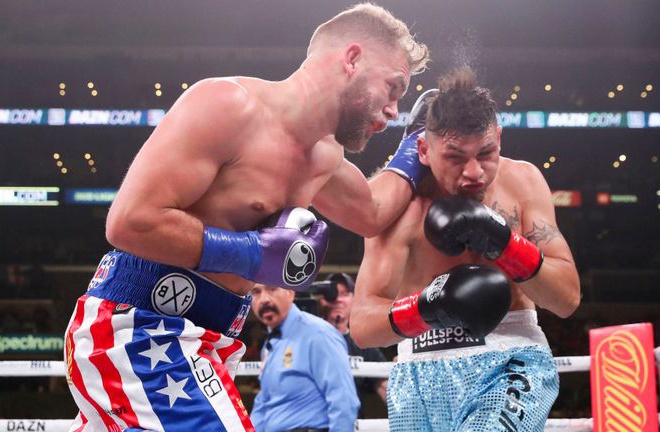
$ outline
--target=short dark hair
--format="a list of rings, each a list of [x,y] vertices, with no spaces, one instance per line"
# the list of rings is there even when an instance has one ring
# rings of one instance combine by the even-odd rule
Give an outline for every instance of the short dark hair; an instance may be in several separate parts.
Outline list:
[[[332,273],[326,277],[326,280],[331,281],[337,283],[344,283],[347,287],[350,292],[354,292],[355,283],[352,277],[346,273]]]
[[[431,102],[426,121],[426,129],[441,136],[446,136],[449,132],[457,137],[484,133],[493,123],[497,123],[497,106],[488,89],[478,85],[475,72],[467,65],[453,70],[439,78],[438,83],[439,93]]]

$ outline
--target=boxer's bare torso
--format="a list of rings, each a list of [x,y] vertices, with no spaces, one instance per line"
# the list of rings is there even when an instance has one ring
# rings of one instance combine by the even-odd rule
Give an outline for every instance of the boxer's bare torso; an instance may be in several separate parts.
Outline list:
[[[127,208],[140,208],[137,204],[179,209],[193,218],[182,217],[178,223],[153,229],[176,230],[183,224],[196,224],[196,238],[178,238],[176,233],[167,233],[160,248],[152,248],[145,258],[194,268],[199,257],[177,257],[166,252],[176,247],[176,241],[188,244],[201,241],[202,225],[237,231],[254,229],[273,213],[287,206],[306,207],[343,161],[343,148],[330,138],[311,145],[288,122],[292,97],[281,84],[252,78],[237,77],[225,79],[208,79],[197,84],[198,88],[176,103],[160,127],[138,153],[111,213]],[[231,274],[208,274],[207,277],[238,294],[246,294],[254,283]],[[215,99],[227,99],[229,93],[235,112],[220,111],[223,106],[211,101]],[[179,166],[185,168],[172,171],[159,168],[172,165],[170,158],[176,158]],[[185,143],[178,141],[185,135]],[[194,185],[197,177],[200,185]]]
[[[396,298],[401,298],[425,287],[437,276],[460,264],[477,264],[497,267],[478,253],[467,251],[456,257],[446,255],[436,249],[427,239],[424,234],[424,219],[433,199],[425,197],[416,197],[403,215],[392,229],[391,235],[399,240],[401,247],[408,250],[404,270],[401,274],[401,279],[398,284],[399,290],[396,294]],[[499,213],[505,220],[512,230],[525,234],[530,231],[530,227],[523,227],[522,220],[526,202],[532,198],[530,187],[521,187],[524,177],[523,163],[505,158],[501,158],[497,176],[486,192],[484,203]],[[518,285],[511,281],[512,293],[511,310],[534,309],[535,305],[522,291]]]
[[[428,209],[434,199],[449,193],[438,188],[435,178],[430,178],[420,189],[420,195],[413,199],[405,212],[393,225],[378,236],[365,241],[365,253],[358,276],[350,321],[352,332],[356,341],[364,346],[388,346],[400,341],[401,337],[392,331],[389,314],[393,300],[403,298],[425,288],[438,276],[461,264],[495,265],[475,252],[467,251],[458,256],[449,256],[439,251],[429,242],[424,233],[424,223]],[[527,236],[534,236],[533,231],[544,231],[543,247],[564,242],[554,224],[554,217],[544,205],[541,211],[536,207],[540,196],[543,202],[550,199],[547,187],[538,170],[531,164],[498,156],[499,166],[492,181],[484,191],[483,202],[503,216],[510,228]],[[534,309],[538,303],[531,298],[523,285],[510,281],[512,302],[510,310]]]

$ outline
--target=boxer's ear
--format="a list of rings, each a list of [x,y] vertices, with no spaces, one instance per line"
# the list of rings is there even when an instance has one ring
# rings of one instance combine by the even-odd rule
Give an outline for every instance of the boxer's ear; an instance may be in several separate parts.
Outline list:
[[[425,134],[421,134],[417,139],[418,154],[419,160],[421,164],[426,166],[430,166],[428,151],[429,151],[429,145],[427,140]]]
[[[350,78],[356,71],[358,62],[362,59],[362,46],[358,43],[355,42],[348,45],[344,51],[343,62],[343,68]]]

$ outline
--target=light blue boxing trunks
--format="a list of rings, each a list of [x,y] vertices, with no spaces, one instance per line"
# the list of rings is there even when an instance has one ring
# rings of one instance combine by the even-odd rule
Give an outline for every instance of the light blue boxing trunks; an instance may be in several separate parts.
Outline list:
[[[85,295],[79,298],[66,332],[65,355],[69,386],[80,412],[70,429],[77,432],[96,431],[248,431],[254,430],[233,379],[239,361],[245,350],[244,344],[236,339],[249,312],[250,296],[235,295],[193,271],[148,261],[126,253],[113,251],[103,257]]]
[[[510,311],[495,330],[483,339],[473,338],[461,327],[435,329],[415,338],[402,341],[398,347],[398,361],[390,374],[387,393],[390,430],[394,432],[472,432],[493,431],[516,432],[541,432],[558,393],[559,377],[545,336],[537,322],[536,312],[532,310]]]

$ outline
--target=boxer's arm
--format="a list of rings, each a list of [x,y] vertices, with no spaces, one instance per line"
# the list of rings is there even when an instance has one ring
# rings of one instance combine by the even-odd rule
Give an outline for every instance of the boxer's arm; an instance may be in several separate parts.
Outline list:
[[[521,221],[521,231],[525,237],[541,249],[544,255],[544,259],[539,271],[534,277],[518,285],[528,297],[540,307],[546,309],[563,318],[570,316],[578,306],[580,301],[580,285],[578,273],[568,244],[557,227],[555,212],[550,190],[544,178],[537,168],[530,164],[522,163],[520,171],[523,176],[520,180],[522,184],[528,185],[530,189],[525,192],[529,199],[522,202]]]
[[[335,174],[315,198],[313,204],[320,212],[339,225],[365,237],[373,237],[388,227],[402,214],[420,183],[429,171],[428,167],[421,164],[418,157],[418,138],[424,131],[429,104],[437,94],[438,89],[430,89],[419,96],[411,110],[411,115],[398,147],[381,172],[370,179],[367,184],[362,173],[352,164],[345,160]]]
[[[403,212],[413,196],[410,184],[404,179],[392,171],[384,171],[367,180],[360,170],[345,158],[339,168],[317,194],[312,204],[320,213],[337,224],[364,237],[373,237],[392,224]]]
[[[406,270],[406,265],[410,252],[409,241],[410,231],[419,224],[419,216],[414,218],[415,208],[409,208],[403,216],[391,227],[378,236],[370,239],[365,239],[365,249],[363,259],[357,276],[355,292],[350,314],[350,323],[351,335],[358,346],[362,348],[371,347],[383,347],[393,345],[404,339],[393,331],[389,318],[389,313],[393,302],[397,297],[400,287],[404,281],[403,275]],[[419,200],[415,199],[409,206],[416,207]]]
[[[205,80],[193,86],[180,97],[144,144],[131,165],[108,215],[106,233],[109,242],[117,248],[146,258],[168,264],[191,268],[198,264],[202,252],[203,222],[184,211],[207,191],[222,165],[236,153],[237,140],[248,117],[245,106],[248,98],[244,90],[235,84],[219,80]]]

